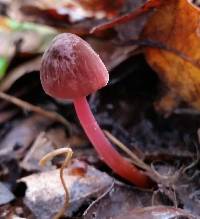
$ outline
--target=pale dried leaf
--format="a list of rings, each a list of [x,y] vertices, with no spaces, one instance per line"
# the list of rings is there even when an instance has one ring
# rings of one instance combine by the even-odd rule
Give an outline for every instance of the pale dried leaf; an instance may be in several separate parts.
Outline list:
[[[27,188],[26,194],[24,200],[25,203],[38,219],[48,219],[55,215],[62,206],[64,202],[65,193],[59,178],[59,169],[39,174],[34,174],[30,176],[21,179],[20,181],[26,183],[28,190]],[[77,211],[88,199],[96,197],[103,192],[106,188],[110,186],[112,182],[112,178],[106,174],[101,172],[90,166],[87,166],[87,170],[83,176],[70,174],[73,169],[73,165],[63,171],[66,172],[64,176],[67,188],[69,192],[70,196],[69,204],[70,206],[67,212],[67,216],[72,216],[72,213]]]

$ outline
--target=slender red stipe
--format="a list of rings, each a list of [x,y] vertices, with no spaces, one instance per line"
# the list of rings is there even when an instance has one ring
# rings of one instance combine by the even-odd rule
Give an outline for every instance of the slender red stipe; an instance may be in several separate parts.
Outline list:
[[[143,187],[147,187],[149,184],[149,180],[147,176],[146,176],[118,153],[113,147],[104,134],[95,119],[91,111],[87,101],[85,97],[77,99],[73,101],[77,115],[84,130],[93,145],[98,153],[102,158],[107,165],[116,173],[125,179],[139,186]]]

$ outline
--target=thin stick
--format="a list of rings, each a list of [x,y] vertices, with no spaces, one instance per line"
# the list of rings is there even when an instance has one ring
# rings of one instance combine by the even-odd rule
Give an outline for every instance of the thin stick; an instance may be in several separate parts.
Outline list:
[[[141,160],[130,150],[129,150],[127,146],[126,146],[114,136],[108,131],[106,130],[104,130],[104,132],[106,135],[110,140],[110,141],[116,145],[121,149],[129,156],[132,158],[132,162],[139,167],[147,171],[151,170],[150,169],[150,167]]]
[[[27,102],[16,97],[12,96],[0,91],[0,98],[12,103],[21,108],[27,111],[31,111],[39,114],[52,120],[57,121],[61,123],[66,126],[69,132],[71,132],[71,126],[69,122],[63,117],[57,113],[56,112],[52,112],[45,110],[38,106],[33,105]]]
[[[47,161],[52,160],[55,156],[59,155],[64,154],[66,157],[60,169],[60,177],[62,185],[64,189],[65,193],[64,205],[63,206],[59,211],[54,217],[53,219],[58,219],[63,216],[66,210],[69,206],[69,194],[64,178],[64,169],[68,166],[70,161],[73,154],[71,148],[62,148],[55,150],[45,155],[39,162],[40,165],[43,166],[45,165]]]
[[[168,176],[159,174],[155,169],[154,165],[152,163],[150,167],[141,160],[130,150],[121,142],[109,132],[104,130],[104,131],[106,135],[110,140],[110,141],[116,145],[125,152],[131,157],[134,164],[143,169],[146,170],[146,173],[152,180],[157,182],[158,183],[163,185],[168,186],[174,183],[178,178],[181,172],[181,170],[177,171],[172,175]]]

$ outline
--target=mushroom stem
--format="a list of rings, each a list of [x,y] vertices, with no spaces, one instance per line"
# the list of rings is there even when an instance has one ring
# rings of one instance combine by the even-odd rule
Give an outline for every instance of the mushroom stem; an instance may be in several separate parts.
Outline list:
[[[76,112],[82,126],[86,134],[93,145],[100,156],[109,167],[116,173],[130,182],[133,183],[138,186],[145,187],[149,186],[149,180],[147,176],[145,175],[134,166],[130,163],[117,152],[105,136],[94,117],[91,111],[88,103],[86,97],[81,97],[81,98],[73,100]]]

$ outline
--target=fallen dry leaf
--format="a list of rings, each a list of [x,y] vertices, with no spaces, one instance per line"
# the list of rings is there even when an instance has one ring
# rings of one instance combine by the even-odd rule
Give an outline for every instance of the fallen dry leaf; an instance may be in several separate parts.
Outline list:
[[[140,39],[132,42],[137,43],[141,45],[145,45],[145,52],[147,60],[151,66],[157,73],[168,89],[166,96],[158,103],[156,105],[157,110],[168,114],[177,106],[179,102],[183,101],[199,110],[200,108],[200,76],[200,55],[199,51],[200,45],[200,24],[199,26],[200,9],[193,4],[188,0],[167,1],[161,0],[149,0],[141,7],[112,21],[96,27],[92,29],[91,33],[97,33],[100,31],[108,29],[135,19],[139,17],[153,8],[157,9],[148,20],[142,32]]]
[[[177,105],[181,101],[186,102],[200,111],[200,51],[199,53],[200,45],[200,10],[188,0],[169,0],[167,1],[162,1],[162,4],[158,10],[152,15],[143,31],[141,38],[148,44],[153,45],[150,47],[146,47],[145,50],[146,57],[148,62],[157,73],[168,89],[168,93],[166,95],[160,102],[156,104],[156,108],[160,111],[167,113],[170,113]]]
[[[153,197],[153,191],[147,191],[129,187],[123,184],[115,183],[112,188],[89,206],[89,207],[84,214],[84,219],[107,219],[109,218],[116,219],[169,219],[183,217],[187,219],[197,219],[198,217],[190,214],[187,210],[182,209],[173,207],[167,205],[164,200],[164,196],[159,198],[156,203],[152,203]]]
[[[10,190],[6,187],[6,185],[1,182],[0,183],[0,205],[6,204],[13,200],[14,199],[15,199],[14,195],[12,194]]]
[[[129,213],[131,209],[143,207],[148,206],[151,204],[152,196],[152,191],[148,191],[142,190],[122,184],[115,182],[108,190],[105,194],[100,197],[94,202],[93,202],[85,212],[84,215],[84,219],[103,219],[114,218],[118,216],[122,218],[125,214]]]
[[[64,190],[60,181],[59,174],[59,170],[55,170],[37,174],[33,174],[30,176],[20,179],[20,182],[26,183],[27,187],[26,194],[24,200],[25,203],[38,219],[47,219],[52,218],[53,215],[59,211],[63,204],[65,195]],[[84,176],[71,174],[73,168],[73,165],[65,169],[65,174],[64,176],[67,188],[70,194],[70,198],[69,203],[70,206],[67,212],[67,215],[70,216],[80,208],[83,203],[87,200],[91,198],[97,197],[109,187],[112,183],[112,178],[105,173],[103,173],[88,165]]]
[[[198,217],[192,215],[185,211],[181,209],[172,207],[164,206],[154,206],[150,207],[142,208],[135,209],[130,211],[129,214],[118,217],[118,216],[112,219],[122,219],[120,218],[127,219],[176,219],[180,218],[189,219],[198,219]]]
[[[39,161],[48,153],[54,150],[52,143],[49,141],[45,135],[45,132],[41,132],[36,138],[31,147],[28,151],[23,160],[20,164],[21,167],[28,171],[38,171],[42,169],[40,165],[39,167]],[[53,166],[51,162],[48,162],[43,169],[43,171],[45,167],[45,170],[53,169]]]
[[[42,116],[36,115],[32,115],[32,116],[26,119],[18,121],[15,125],[5,137],[1,140],[0,147],[0,158],[9,155],[12,157],[14,157],[18,155],[27,149],[33,141],[38,134],[45,129],[51,124],[52,124],[52,121]]]
[[[121,47],[114,44],[112,40],[103,40],[92,38],[87,38],[87,41],[98,54],[99,54],[105,65],[109,71],[115,68],[116,67],[130,56],[136,50],[137,46],[134,45],[130,46],[125,46]]]

